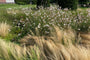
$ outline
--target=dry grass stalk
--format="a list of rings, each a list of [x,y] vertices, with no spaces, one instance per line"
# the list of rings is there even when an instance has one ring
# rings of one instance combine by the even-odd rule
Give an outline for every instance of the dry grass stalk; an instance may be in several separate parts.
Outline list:
[[[82,45],[83,46],[79,45],[76,41],[75,43],[76,37],[76,33],[71,29],[65,30],[63,31],[61,30],[57,27],[55,27],[55,31],[56,31],[55,35],[53,35],[53,39],[48,39],[48,37],[46,41],[44,37],[31,36],[27,36],[29,37],[29,41],[31,37],[35,43],[34,45],[38,46],[40,51],[40,56],[44,57],[41,59],[46,60],[90,60],[90,53],[89,55],[90,51],[90,48],[86,48]],[[73,43],[74,41],[74,45]],[[64,46],[63,44],[64,42]]]
[[[38,48],[39,47],[34,46],[32,49],[31,46],[28,50],[26,47],[20,47],[20,46],[13,43],[8,43],[1,39],[0,40],[0,60],[25,60],[30,59],[31,60],[32,56],[33,57],[39,60],[40,59],[39,55],[40,56],[39,54],[40,52]],[[35,51],[36,51],[36,52],[35,53]],[[32,58],[32,60],[33,60],[33,59]]]
[[[48,36],[46,41],[46,37],[34,36],[29,35],[24,37],[25,38],[22,38],[20,42],[25,44],[29,44],[30,45],[26,48],[24,44],[24,47],[20,47],[20,46],[13,43],[8,43],[0,39],[0,59],[3,60],[27,60],[27,58],[33,60],[90,60],[90,48],[85,48],[82,44],[82,46],[78,44],[76,43],[78,42],[74,42],[77,44],[75,46],[72,42],[74,39],[75,41],[76,35],[74,31],[70,29],[62,31],[63,30],[61,30],[57,27],[55,27],[56,31],[55,29],[56,33],[54,34],[57,35],[52,37],[54,38],[50,37],[52,38],[48,38]],[[64,41],[64,44],[61,42]],[[31,43],[34,42],[33,44]]]
[[[0,36],[4,37],[8,35],[10,27],[10,24],[9,26],[6,22],[4,23],[0,23]]]

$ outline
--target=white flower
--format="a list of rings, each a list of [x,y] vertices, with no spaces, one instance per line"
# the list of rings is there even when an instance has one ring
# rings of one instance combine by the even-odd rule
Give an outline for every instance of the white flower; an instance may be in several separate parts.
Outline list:
[[[23,26],[25,27],[25,23]]]
[[[80,30],[80,28],[77,29]]]
[[[66,25],[65,23],[64,26]]]
[[[26,18],[27,21],[30,19]]]
[[[27,17],[29,14],[28,12],[24,14],[26,14]]]
[[[15,12],[12,14],[17,14]]]
[[[39,22],[38,27],[39,29],[41,24]]]
[[[20,25],[20,23],[17,24]]]
[[[19,32],[18,36],[22,35],[20,34]]]
[[[49,27],[49,25],[47,24],[45,25],[43,26],[45,27]]]
[[[90,30],[90,25],[89,28]]]
[[[10,10],[13,8],[8,8]]]
[[[47,31],[44,32],[47,34],[49,34],[49,32]]]

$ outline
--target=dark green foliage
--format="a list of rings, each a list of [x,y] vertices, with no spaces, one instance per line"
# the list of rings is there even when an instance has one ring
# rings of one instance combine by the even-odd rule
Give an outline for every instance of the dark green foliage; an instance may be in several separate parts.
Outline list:
[[[41,6],[41,0],[37,0],[37,7]]]
[[[58,0],[59,7],[60,5],[62,9],[63,8],[69,8],[70,9],[71,8],[73,10],[77,9],[78,1],[79,0]]]
[[[27,17],[25,14],[21,13],[20,13],[16,15],[15,16],[15,20],[13,20],[14,25],[13,23],[14,26],[16,26],[11,30],[15,32],[13,33],[19,36],[17,37],[22,37],[26,35],[29,31],[30,30],[29,25],[28,23],[30,22],[26,20],[26,16]]]
[[[37,4],[37,0],[32,0],[32,2],[31,0],[32,4]]]
[[[89,0],[79,0],[80,5],[81,4],[85,4],[89,2],[90,2]]]
[[[90,7],[90,0],[79,0],[79,4],[83,7]]]
[[[49,7],[50,5],[50,0],[37,0],[37,7],[42,6],[45,8],[45,7]]]
[[[50,0],[50,3],[57,3],[57,0]]]
[[[30,0],[15,0],[15,3],[18,4],[23,5],[31,3],[30,2]]]

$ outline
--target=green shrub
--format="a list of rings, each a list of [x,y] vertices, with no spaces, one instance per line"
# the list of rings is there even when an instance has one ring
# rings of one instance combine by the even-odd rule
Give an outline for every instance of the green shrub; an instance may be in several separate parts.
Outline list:
[[[88,12],[84,11],[86,12],[82,12],[70,11],[64,11],[62,10],[60,11],[56,9],[55,11],[55,9],[53,10],[42,9],[35,11],[33,10],[29,11],[29,15],[28,16],[25,14],[27,14],[27,10],[26,13],[21,13],[19,13],[15,15],[15,19],[13,20],[15,28],[12,30],[14,33],[18,35],[18,37],[22,37],[28,34],[31,34],[30,29],[35,35],[36,33],[35,32],[37,27],[40,36],[48,36],[49,35],[50,37],[50,32],[51,34],[50,29],[54,28],[51,26],[53,25],[57,25],[63,28],[67,28],[68,26],[75,30],[86,31],[88,31],[89,27],[89,23],[90,23],[89,19],[90,19],[88,15]]]
[[[37,4],[37,0],[32,0],[32,4]]]
[[[50,0],[50,3],[57,3],[57,0]]]
[[[58,3],[61,8],[69,8],[70,9],[71,8],[73,10],[77,9],[78,0],[58,0]]]
[[[79,0],[79,4],[83,7],[90,7],[90,0]]]
[[[15,3],[18,4],[23,5],[31,3],[30,2],[30,0],[15,0]]]
[[[85,4],[89,2],[90,2],[89,0],[79,0],[80,5],[81,4]]]
[[[50,5],[50,0],[37,0],[37,7],[42,6],[45,8],[45,7],[49,7]]]
[[[27,8],[19,10],[22,11],[15,14],[10,14],[9,12],[9,14],[3,10],[0,10],[1,11],[0,16],[0,21],[7,20],[5,21],[11,22],[12,27],[11,32],[11,33],[15,35],[14,38],[10,38],[16,40],[17,40],[23,37],[28,34],[32,34],[33,31],[33,33],[37,35],[36,30],[37,28],[37,32],[38,30],[40,36],[50,36],[51,31],[50,33],[51,28],[53,31],[53,27],[51,26],[55,25],[59,26],[61,29],[65,29],[69,27],[70,27],[75,30],[78,31],[76,30],[83,31],[90,31],[90,26],[89,28],[90,24],[89,10],[85,11],[87,10],[78,11],[80,10],[75,11],[63,10],[57,9],[57,7],[51,7],[48,9],[44,9],[34,10],[30,9],[30,10]],[[31,30],[32,32],[30,32]]]
[[[49,33],[48,34],[46,32],[49,32],[50,30],[49,30],[49,27],[48,27],[49,25],[48,25],[48,21],[46,21],[47,23],[43,23],[43,21],[42,20],[38,20],[42,18],[39,16],[37,17],[37,19],[32,14],[29,14],[29,16],[26,16],[26,14],[23,13],[19,13],[15,15],[15,19],[13,20],[13,22],[14,23],[13,26],[15,26],[15,27],[13,27],[12,32],[17,35],[17,37],[22,38],[24,36],[28,34],[31,34],[30,30],[36,35],[35,31],[36,32],[36,28],[38,28],[39,31],[41,36],[43,35],[49,35]],[[42,22],[40,23],[40,22]],[[34,12],[34,11],[33,11]],[[34,14],[34,13],[33,13]],[[47,18],[46,18],[47,19]],[[40,25],[40,26],[39,25]],[[41,26],[42,25],[42,26]]]

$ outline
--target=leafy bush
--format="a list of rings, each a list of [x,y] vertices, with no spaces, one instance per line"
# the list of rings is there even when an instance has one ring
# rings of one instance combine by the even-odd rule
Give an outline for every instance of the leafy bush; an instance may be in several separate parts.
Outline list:
[[[56,25],[57,25],[61,28],[66,29],[67,27],[71,27],[73,29],[77,31],[88,31],[89,27],[89,23],[90,23],[89,19],[90,19],[87,11],[83,12],[85,11],[82,12],[78,11],[66,11],[62,10],[60,11],[57,9],[49,10],[47,9],[43,10],[45,9],[41,9],[37,11],[31,10],[30,9],[28,13],[27,9],[26,12],[24,9],[24,13],[19,13],[15,15],[15,19],[13,21],[15,28],[12,30],[16,35],[17,33],[18,37],[22,37],[28,34],[32,34],[30,33],[30,29],[35,35],[36,33],[35,34],[37,28],[39,33],[40,31],[40,36],[45,35],[43,36],[47,35],[46,36],[48,35],[49,37],[51,32],[50,31],[53,27],[51,26]]]
[[[45,7],[49,7],[50,5],[50,0],[37,0],[37,7],[42,6],[45,8]]]
[[[80,5],[83,7],[90,7],[90,0],[79,0]]]
[[[50,3],[57,3],[58,0],[50,0]]]
[[[11,30],[11,33],[16,35],[14,39],[15,40],[17,40],[23,37],[28,34],[32,34],[32,32],[36,35],[37,35],[36,31],[39,31],[37,32],[41,34],[38,35],[43,36],[49,36],[51,35],[51,31],[49,30],[53,30],[53,27],[51,26],[56,25],[58,26],[62,29],[66,29],[70,27],[75,30],[78,31],[90,31],[90,16],[89,18],[90,14],[89,13],[88,14],[89,10],[85,11],[87,10],[83,11],[75,11],[65,10],[57,9],[57,7],[51,7],[48,9],[44,9],[34,10],[26,8],[21,10],[19,10],[21,11],[15,14],[9,14],[5,12],[6,13],[1,14],[1,16],[5,18],[8,22],[11,22],[12,26],[13,26]],[[12,16],[11,19],[7,16]],[[12,11],[11,9],[10,11]]]
[[[70,9],[71,7],[72,10],[77,9],[78,0],[58,0],[59,7],[60,5],[62,9],[63,8],[69,8]]]
[[[30,0],[15,0],[15,3],[18,4],[23,5],[31,3],[30,2]]]
[[[37,4],[37,0],[32,0],[32,4]]]
[[[22,37],[26,35],[29,31],[30,30],[29,25],[28,23],[30,22],[26,20],[26,16],[27,17],[24,13],[20,13],[16,15],[15,14],[15,19],[13,21],[13,25],[16,27],[13,27],[12,32],[15,32],[13,33],[18,35],[18,37]]]

